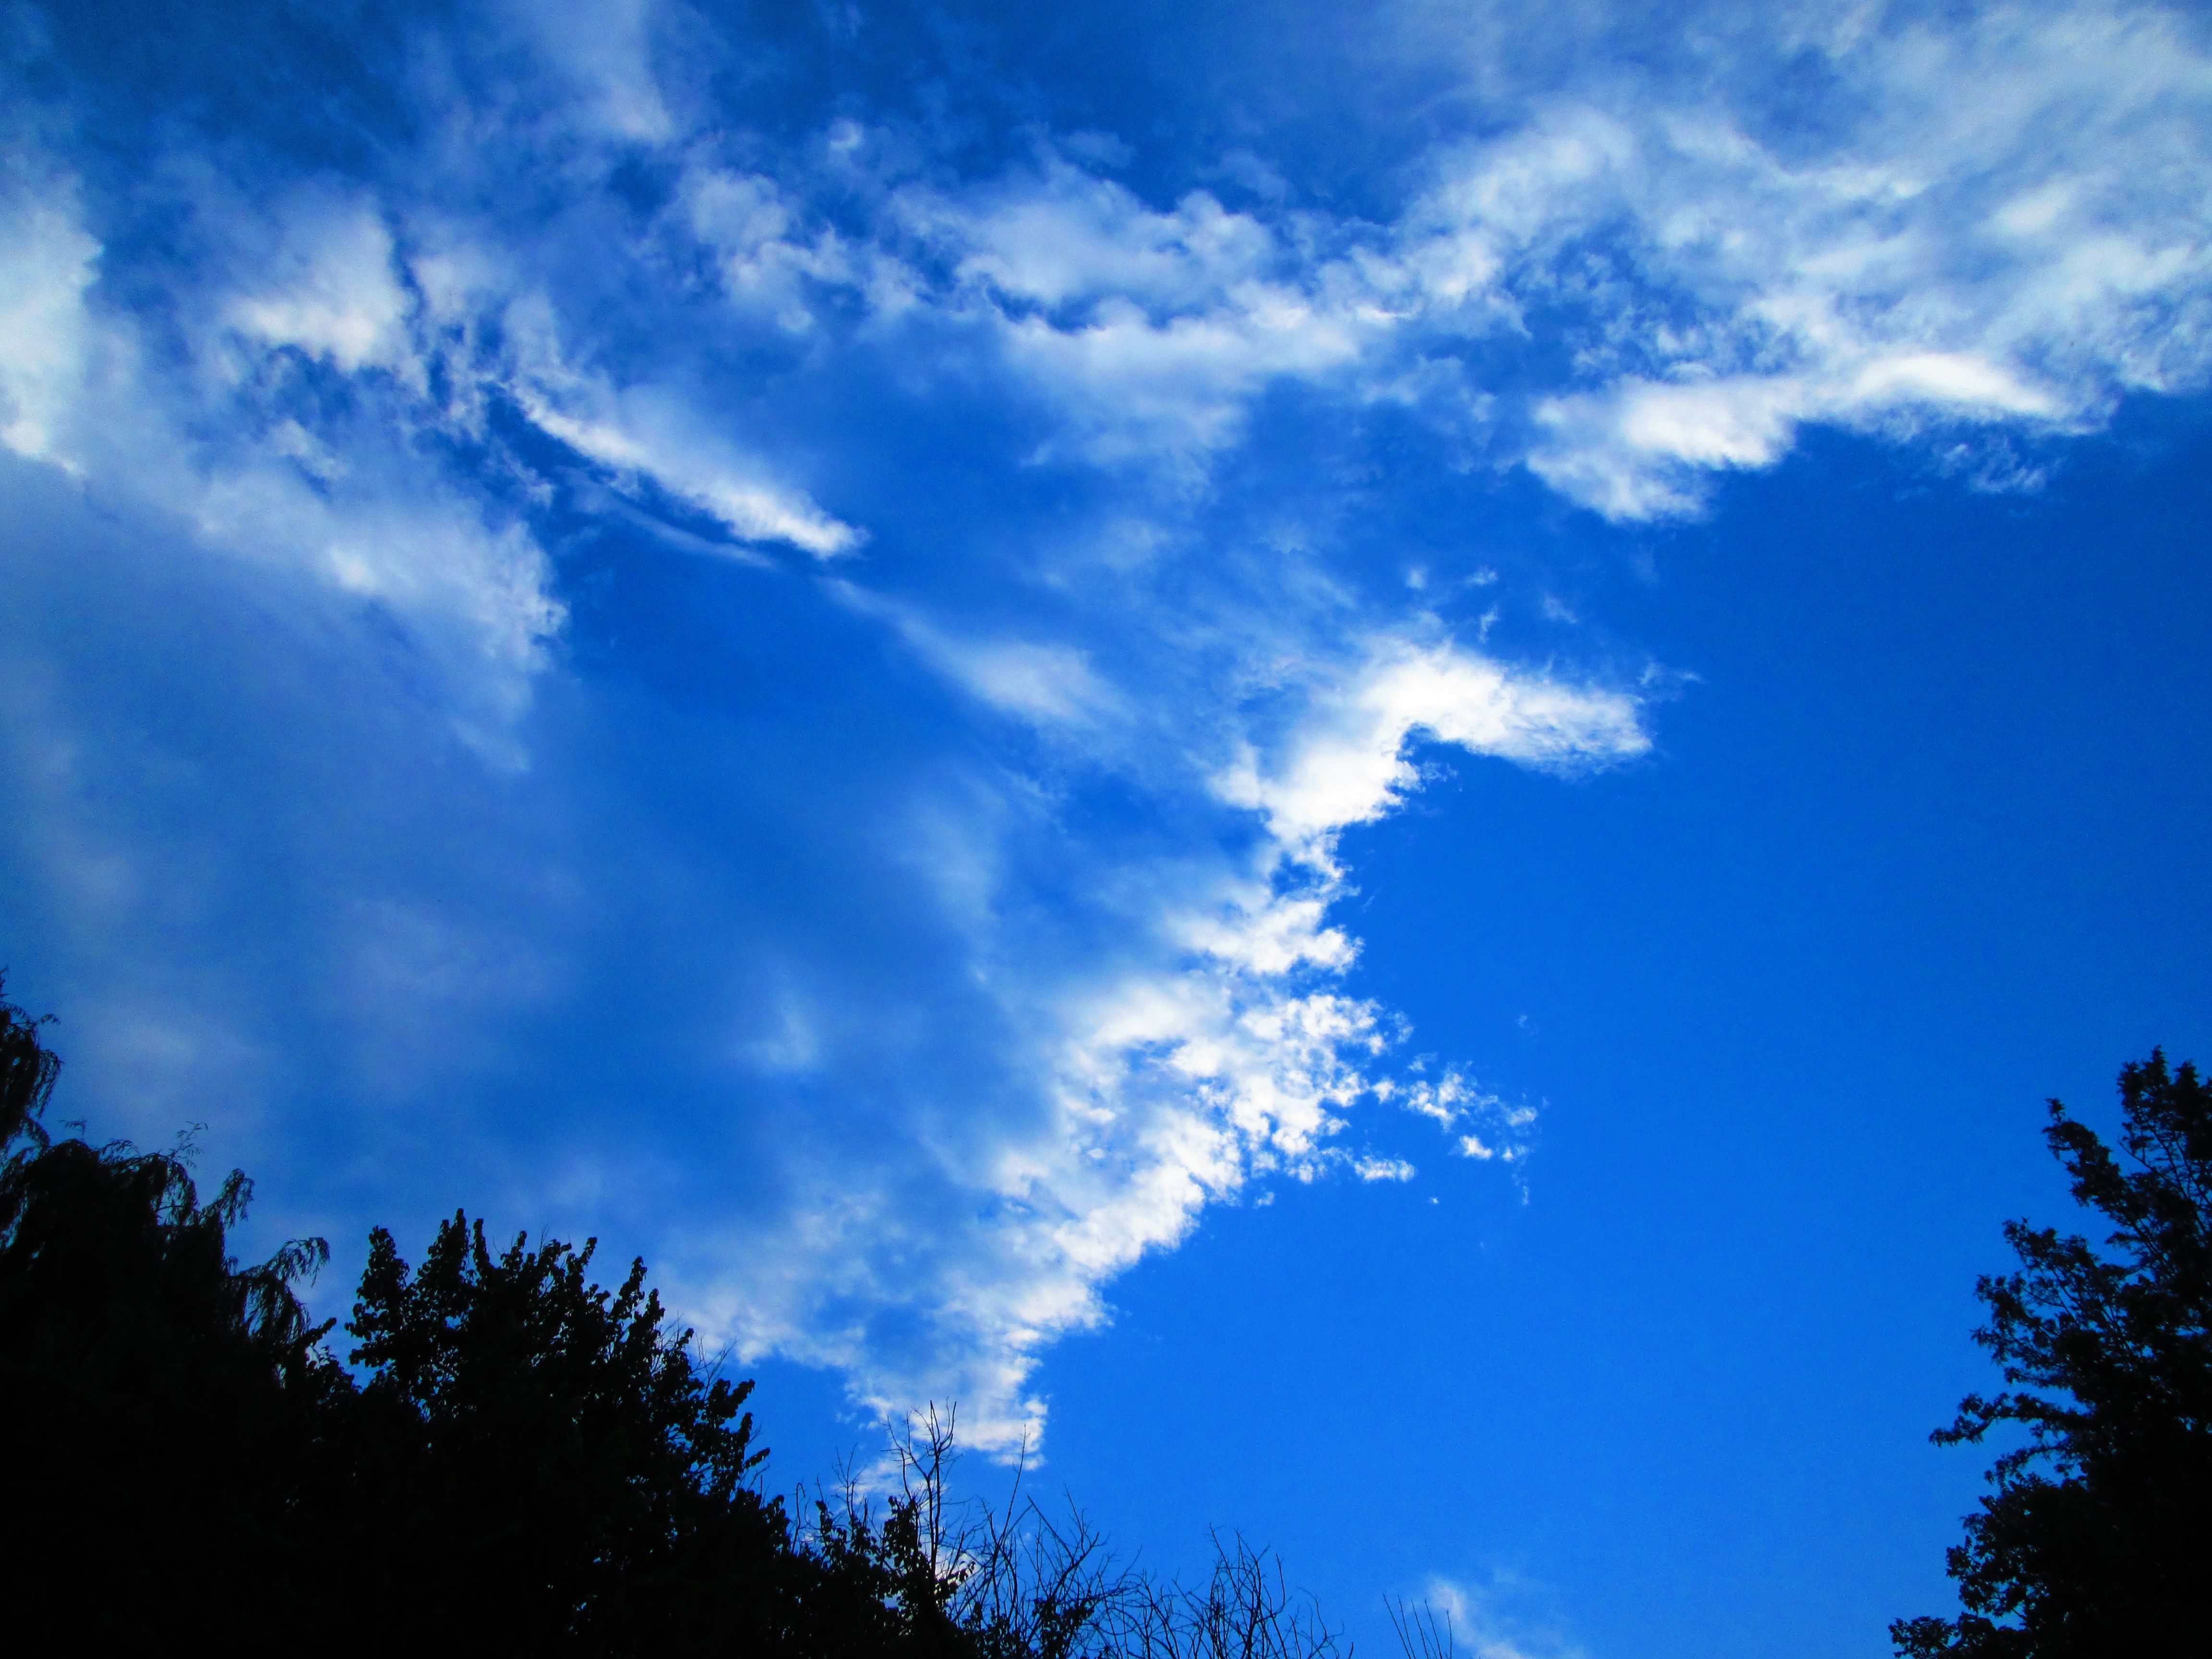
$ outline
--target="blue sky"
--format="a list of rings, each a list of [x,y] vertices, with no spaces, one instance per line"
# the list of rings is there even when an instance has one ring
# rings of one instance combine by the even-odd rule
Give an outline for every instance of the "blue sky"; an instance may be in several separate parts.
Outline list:
[[[908,1405],[953,1399],[979,1455],[1030,1443],[1115,1539],[1163,1566],[1198,1559],[1210,1523],[1269,1540],[1364,1645],[1388,1650],[1384,1595],[1436,1599],[1484,1659],[1879,1653],[1888,1618],[1949,1606],[1940,1562],[1979,1466],[1923,1438],[1983,1370],[1965,1336],[2003,1218],[2062,1202],[2033,1132],[2047,1094],[2101,1114],[2122,1060],[2205,1042],[2212,419],[2212,46],[2197,15],[2153,7],[1062,6],[740,6],[616,0],[555,7],[13,6],[0,136],[1,905],[12,993],[61,1017],[69,1114],[256,1174],[258,1236],[325,1232],[347,1268],[375,1221],[417,1237],[454,1206],[645,1255],[680,1312],[757,1373],[780,1479],[810,1477]]]

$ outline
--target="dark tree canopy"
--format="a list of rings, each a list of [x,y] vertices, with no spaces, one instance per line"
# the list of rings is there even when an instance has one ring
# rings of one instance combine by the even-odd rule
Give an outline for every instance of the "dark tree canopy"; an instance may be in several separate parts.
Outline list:
[[[2106,1255],[2082,1237],[2014,1221],[2004,1230],[2022,1270],[1978,1281],[1990,1322],[1976,1335],[2001,1366],[2007,1392],[1968,1397],[1938,1443],[1978,1443],[1994,1427],[2024,1436],[1990,1470],[1993,1488],[1948,1558],[1966,1612],[1954,1620],[1915,1619],[1891,1627],[1899,1654],[2018,1659],[2204,1655],[2212,1646],[2212,1092],[2189,1063],[2172,1071],[2157,1051],[2121,1073],[2125,1163],[2054,1100],[2045,1139],[2072,1178],[2073,1196],[2112,1224]]]
[[[185,1154],[51,1138],[41,1120],[58,1067],[34,1023],[0,997],[0,1629],[11,1652],[738,1655],[823,1659],[1329,1659],[1334,1637],[1289,1593],[1272,1558],[1226,1543],[1208,1586],[1190,1591],[1118,1568],[1076,1511],[1055,1522],[1026,1499],[998,1509],[949,1503],[950,1418],[897,1444],[898,1483],[878,1515],[856,1488],[817,1495],[806,1528],[757,1489],[749,1383],[721,1378],[669,1321],[638,1261],[611,1292],[589,1279],[594,1249],[518,1238],[497,1252],[463,1212],[443,1223],[417,1268],[377,1228],[349,1322],[351,1368],[338,1363],[295,1292],[328,1258],[322,1240],[294,1242],[259,1265],[240,1266],[226,1243],[251,1194],[237,1173],[203,1203]]]
[[[58,1074],[59,1060],[39,1042],[39,1023],[26,1017],[21,1010],[0,997],[0,1147],[15,1148],[20,1139],[28,1143],[25,1150],[46,1146],[48,1139],[40,1120]]]
[[[287,1246],[268,1262],[241,1268],[226,1252],[226,1231],[244,1211],[251,1188],[235,1173],[204,1203],[179,1155],[50,1139],[39,1119],[58,1066],[21,1011],[0,1000],[0,1126],[8,1131],[0,1176],[0,1559],[10,1582],[7,1615],[20,1638],[94,1650],[172,1640],[212,1598],[239,1598],[278,1620],[301,1589],[285,1501],[295,1452],[343,1376],[324,1355],[290,1285],[323,1260],[319,1241]]]
[[[713,1639],[787,1644],[802,1634],[797,1569],[781,1504],[763,1500],[746,1479],[765,1455],[751,1450],[752,1418],[740,1412],[752,1386],[703,1374],[692,1359],[689,1332],[671,1330],[640,1261],[612,1294],[588,1279],[593,1250],[520,1238],[495,1255],[482,1226],[459,1214],[442,1224],[419,1271],[410,1272],[386,1230],[376,1229],[349,1330],[365,1381],[344,1404],[345,1486],[326,1500],[345,1523],[356,1559],[374,1565],[360,1615],[391,1624],[392,1638],[612,1653],[688,1651]]]
[[[827,1567],[753,1486],[748,1389],[702,1371],[635,1267],[612,1294],[589,1282],[592,1250],[523,1240],[495,1255],[462,1215],[443,1224],[419,1272],[411,1272],[379,1229],[351,1324],[356,1373],[337,1363],[294,1291],[328,1256],[321,1240],[288,1244],[266,1263],[240,1267],[226,1246],[251,1194],[240,1174],[202,1202],[184,1155],[51,1138],[40,1120],[58,1065],[22,1012],[0,1000],[0,1570],[7,1633],[21,1651],[283,1650],[672,1653],[739,1649],[865,1656],[896,1647],[890,1570],[871,1560]]]

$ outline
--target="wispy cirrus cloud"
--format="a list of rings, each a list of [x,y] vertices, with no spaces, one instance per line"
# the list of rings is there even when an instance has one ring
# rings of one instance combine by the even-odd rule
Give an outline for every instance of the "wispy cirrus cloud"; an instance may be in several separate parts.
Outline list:
[[[1430,1626],[1432,1643],[1466,1644],[1476,1659],[1582,1659],[1588,1650],[1563,1633],[1553,1620],[1531,1620],[1517,1604],[1529,1601],[1532,1587],[1514,1573],[1493,1573],[1487,1583],[1473,1583],[1437,1574],[1425,1581],[1419,1603],[1401,1606],[1398,1613],[1419,1642],[1422,1626]]]
[[[1951,18],[1895,8],[1721,59],[1706,96],[1682,99],[1629,80],[1610,95],[1559,97],[1542,105],[1528,129],[1439,160],[1436,185],[1413,214],[1435,246],[1455,249],[1572,350],[1563,383],[1533,393],[1526,459],[1546,482],[1611,517],[1635,520],[1692,511],[1712,473],[1773,464],[1801,426],[1820,422],[1898,435],[2066,432],[2100,423],[2124,392],[2197,386],[2205,377],[2205,292],[2211,212],[2201,164],[2212,63],[2193,24],[2160,8],[1997,8]],[[1819,88],[1807,131],[1758,120],[1730,102],[1790,55]]]

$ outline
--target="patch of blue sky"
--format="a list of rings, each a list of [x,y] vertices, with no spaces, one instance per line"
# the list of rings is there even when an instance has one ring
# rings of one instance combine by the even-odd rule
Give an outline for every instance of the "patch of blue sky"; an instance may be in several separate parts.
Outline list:
[[[1438,1585],[1512,1651],[1502,1586],[1570,1522],[1342,1534],[1255,1475],[1247,1516],[1175,1425],[1133,1474],[1102,1446],[1109,1376],[1145,1377],[1146,1330],[1186,1344],[1271,1249],[1347,1334],[1432,1324],[1449,1257],[1565,1217],[1592,1240],[1492,1296],[1548,1364],[1498,1358],[1479,1321],[1419,1352],[1580,1399],[1613,1361],[1587,1329],[1542,1326],[1544,1300],[1634,1301],[1589,1261],[1654,1249],[1595,1144],[1650,1150],[1633,1057],[1662,1052],[1689,1146],[1755,1118],[1732,1026],[1684,1048],[1650,1019],[1552,1013],[1577,975],[1679,1013],[1691,993],[1797,1018],[1803,987],[1745,955],[1819,910],[1846,935],[1833,971],[1887,1007],[1914,975],[1808,893],[1912,909],[1845,866],[1862,847],[1907,891],[1955,863],[1902,830],[1948,774],[2000,857],[1956,927],[2020,942],[1998,871],[2124,855],[2094,811],[2035,829],[1980,758],[2041,741],[2002,686],[2075,709],[2062,754],[2204,738],[2183,707],[2101,702],[2003,632],[2108,628],[2143,584],[2191,616],[2203,597],[2169,566],[2207,366],[2212,57],[2193,16],[2151,6],[1800,9],[1243,6],[739,8],[617,0],[564,9],[15,8],[0,198],[0,485],[8,499],[3,883],[18,993],[64,1012],[76,1110],[143,1137],[204,1120],[210,1151],[264,1176],[259,1225],[351,1237],[468,1204],[647,1252],[686,1315],[751,1363],[818,1367],[862,1415],[953,1395],[987,1450],[1051,1431],[1054,1455],[1149,1540],[1170,1522],[1138,1486],[1339,1561],[1333,1593]],[[1301,1398],[1297,1353],[1260,1363],[1231,1326],[1152,1410],[1210,1422],[1222,1396]],[[1595,1540],[1650,1546],[1592,1522],[1549,1566],[1594,1650],[1671,1652],[1702,1626],[1681,1602],[1647,1638],[1593,1608]],[[2055,550],[2017,571],[1995,555],[2014,521],[2039,547],[2102,516],[2142,538],[2100,597]],[[1354,1424],[1341,1478],[1372,1480],[1437,1401],[1379,1360],[1361,1373],[1401,1396]],[[1823,1060],[1814,1120],[1847,1119],[1872,1027]],[[1838,1651],[1854,1613],[1783,1623],[1743,1650]],[[1708,859],[1723,804],[1767,827],[1733,875]],[[1296,1413],[1261,1404],[1222,1443],[1249,1458]],[[1679,976],[1622,975],[1658,937],[1697,941]],[[2137,855],[2201,901],[2201,873],[2163,842]],[[1978,1006],[1968,1044],[1986,1059],[2020,1023]],[[2050,939],[2138,902],[2112,882]],[[1659,1369],[1680,1386],[1715,1351],[1686,1335]],[[2126,981],[2197,983],[2167,946]],[[1885,605],[1950,622],[1950,637],[1878,626]],[[1941,748],[1893,699],[1923,684]],[[1824,755],[1858,781],[1844,806],[1819,781]],[[1535,1469],[1477,1435],[1455,1455]],[[1766,1504],[1747,1459],[1726,1490]]]

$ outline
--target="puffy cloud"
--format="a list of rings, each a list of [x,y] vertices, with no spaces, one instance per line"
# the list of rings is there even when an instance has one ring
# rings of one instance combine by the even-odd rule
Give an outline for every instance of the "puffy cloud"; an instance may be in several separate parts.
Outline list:
[[[1063,851],[1081,888],[1104,891],[1095,962],[1024,938],[1023,912],[1086,902],[1021,871],[1042,838],[1063,842],[1069,829],[1048,799],[986,784],[986,804],[946,803],[924,860],[955,896],[947,907],[1000,1046],[994,1087],[1015,1090],[1004,1108],[929,1131],[901,1123],[896,1158],[839,1154],[799,1180],[787,1206],[715,1243],[691,1240],[683,1265],[684,1307],[745,1352],[780,1352],[844,1369],[872,1408],[956,1396],[975,1444],[1006,1451],[1036,1437],[1042,1419],[1028,1381],[1053,1340],[1107,1319],[1106,1287],[1146,1253],[1180,1243],[1209,1204],[1233,1200],[1258,1181],[1345,1176],[1369,1182],[1411,1180],[1412,1163],[1363,1146],[1355,1118],[1363,1101],[1432,1119],[1462,1157],[1514,1156],[1532,1119],[1450,1071],[1434,1079],[1395,1062],[1403,1032],[1393,1014],[1342,989],[1358,945],[1331,917],[1345,882],[1334,845],[1342,830],[1379,815],[1416,777],[1402,750],[1413,734],[1548,768],[1605,765],[1640,753],[1647,742],[1632,696],[1563,684],[1478,657],[1443,638],[1370,642],[1353,662],[1307,661],[1302,712],[1243,732],[1257,795],[1200,768],[1164,786],[1143,763],[1121,775],[1142,787],[1216,795],[1261,832],[1234,858],[1179,849],[1180,865],[1149,868],[1106,837]],[[1089,748],[1098,720],[1126,722],[1137,698],[1124,688],[1106,702],[1091,666],[1069,656],[1028,659],[1013,689],[988,681],[996,647],[953,645],[896,610],[846,590],[846,603],[887,619],[932,662],[992,708],[1070,738],[1093,763],[1119,768],[1127,727]],[[781,1066],[793,1045],[833,1075],[848,1061],[809,1020],[785,1013],[769,1037]],[[1303,781],[1333,768],[1360,774],[1362,787],[1316,787]]]
[[[1036,173],[1002,182],[962,206],[908,199],[908,213],[952,240],[958,252],[957,271],[962,279],[985,283],[1010,300],[1048,308],[1093,303],[1115,295],[1162,312],[1178,312],[1220,302],[1240,285],[1268,276],[1280,261],[1274,235],[1253,217],[1227,211],[1209,193],[1193,192],[1168,212],[1154,211],[1123,185],[1048,155]]]
[[[1199,190],[1163,210],[1059,150],[966,189],[902,185],[885,193],[868,252],[812,228],[785,191],[726,180],[717,246],[734,246],[732,289],[775,293],[796,327],[795,273],[869,295],[885,317],[981,321],[1007,375],[1054,410],[1060,423],[1040,453],[1166,469],[1188,484],[1241,441],[1254,400],[1285,380],[1319,388],[1354,407],[1458,382],[1437,409],[1481,431],[1493,459],[1524,461],[1552,487],[1612,518],[1637,520],[1696,511],[1711,474],[1774,464],[1808,422],[1903,435],[1942,424],[2050,434],[2097,423],[2125,391],[2195,386],[2205,375],[2208,198],[2202,149],[2212,64],[2196,31],[2163,9],[2014,6],[1958,18],[1895,11],[1863,27],[1727,32],[1682,80],[1616,71],[1528,99],[1529,118],[1482,143],[1444,147],[1415,169],[1430,181],[1386,220],[1344,220],[1273,199],[1239,212]],[[1786,125],[1763,112],[1778,64],[1814,59],[1821,78]],[[1483,387],[1489,367],[1530,347],[1558,368]]]
[[[1347,678],[1328,687],[1273,761],[1249,750],[1218,785],[1226,799],[1264,813],[1274,835],[1291,855],[1333,868],[1333,838],[1344,827],[1373,821],[1396,805],[1419,777],[1405,746],[1416,733],[1468,750],[1548,769],[1569,769],[1644,754],[1650,745],[1635,698],[1618,691],[1564,685],[1469,653],[1448,641],[1428,645],[1390,637],[1376,642]]]

